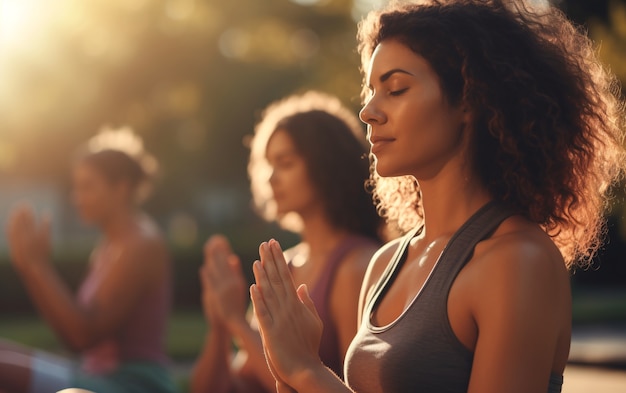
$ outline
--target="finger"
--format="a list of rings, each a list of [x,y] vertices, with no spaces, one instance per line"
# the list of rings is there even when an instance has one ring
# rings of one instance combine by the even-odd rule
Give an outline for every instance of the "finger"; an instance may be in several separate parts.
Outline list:
[[[267,275],[265,269],[259,259],[252,264],[253,275],[255,280],[256,286],[258,286],[260,290],[270,293],[270,291],[273,291],[272,287],[270,283]]]
[[[209,253],[214,254],[218,253],[224,255],[228,255],[233,253],[230,244],[228,240],[224,235],[217,234],[210,237],[207,241],[205,245]]]
[[[233,254],[228,257],[228,265],[230,272],[234,275],[232,276],[237,277],[238,280],[243,281],[245,280],[245,278],[242,267],[240,259],[237,255]]]
[[[280,299],[285,299],[289,293],[289,283],[284,283],[277,269],[277,265],[268,243],[265,242],[261,244],[259,252],[261,257],[261,264],[268,279],[268,283]]]
[[[288,283],[295,291],[295,284],[291,273],[285,260],[283,251],[278,241],[272,239],[269,243],[270,249],[274,259],[276,266],[276,268],[282,281],[286,284]]]
[[[258,323],[259,329],[263,338],[265,332],[270,328],[272,321],[272,317],[270,312],[266,305],[261,289],[258,285],[252,284],[250,288],[250,295],[253,306],[253,311]]]
[[[203,265],[205,278],[206,276],[208,286],[212,287],[219,284],[220,276],[220,274],[213,268],[213,264],[211,263],[206,263],[206,261]]]
[[[229,254],[233,252],[229,242],[228,238],[223,235],[219,234],[216,234],[211,236],[209,240],[215,247],[219,248],[225,252],[225,253]]]
[[[316,316],[317,319],[320,319],[315,305],[311,298],[306,284],[303,284],[298,287],[297,291],[298,297],[300,300],[312,314]]]
[[[264,306],[272,316],[283,308],[281,304],[284,298],[284,294],[275,292],[275,286],[273,286],[268,277],[267,272],[260,261],[255,261],[253,265],[253,271],[256,281],[256,286],[259,290],[263,298]]]
[[[229,274],[228,259],[232,252],[229,244],[226,238],[220,235],[214,235],[209,240],[209,249],[208,262],[215,275],[222,277],[227,274]]]

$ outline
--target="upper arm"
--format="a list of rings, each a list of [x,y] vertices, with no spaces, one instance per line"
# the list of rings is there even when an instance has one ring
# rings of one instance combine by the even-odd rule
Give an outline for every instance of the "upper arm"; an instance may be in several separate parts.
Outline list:
[[[114,334],[129,318],[136,308],[141,298],[156,285],[159,285],[167,269],[168,256],[165,248],[160,239],[134,239],[126,242],[117,254],[107,264],[105,273],[96,291],[93,299],[86,310],[90,332],[91,340],[96,341],[100,338]]]
[[[478,331],[471,377],[468,392],[538,392],[545,393],[560,337],[570,322],[569,280],[561,258],[547,247],[530,242],[521,241],[500,246],[487,253],[480,262],[484,278],[477,283],[472,296],[472,312]]]

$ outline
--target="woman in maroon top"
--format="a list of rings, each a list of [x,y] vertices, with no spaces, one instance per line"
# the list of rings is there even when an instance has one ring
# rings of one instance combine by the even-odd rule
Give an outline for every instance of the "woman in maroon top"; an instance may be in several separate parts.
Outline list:
[[[324,363],[341,376],[345,353],[356,331],[357,323],[356,307],[361,284],[368,262],[379,244],[380,219],[363,184],[368,175],[367,150],[363,131],[354,115],[342,106],[337,98],[314,92],[309,92],[301,96],[294,96],[269,106],[257,127],[252,141],[249,169],[254,200],[262,215],[269,220],[278,220],[282,226],[301,234],[302,242],[286,252],[294,279],[299,283],[307,284],[326,326],[318,354]],[[192,378],[192,392],[197,393],[235,391],[274,391],[275,384],[266,364],[256,324],[246,319],[248,296],[239,261],[224,237],[215,236],[206,242],[205,263],[201,271],[204,309],[210,328],[203,351],[196,364]],[[231,363],[231,338],[240,349]]]
[[[390,217],[398,219],[408,235],[383,247],[374,257],[364,281],[360,305],[361,325],[345,360],[345,382],[321,365],[316,352],[322,327],[306,289],[294,287],[277,241],[261,244],[261,262],[254,262],[255,282],[251,294],[269,362],[280,391],[386,393],[423,391],[441,393],[542,393],[560,391],[569,349],[571,326],[571,300],[568,269],[591,258],[599,244],[608,187],[623,173],[626,160],[623,144],[624,111],[612,77],[602,67],[589,40],[556,9],[508,0],[426,0],[414,5],[393,3],[386,9],[373,13],[361,24],[359,34],[365,93],[361,119],[370,126],[368,134],[375,163],[376,200]]]
[[[48,393],[67,388],[84,388],[100,393],[170,393],[176,391],[167,371],[167,357],[165,353],[165,335],[170,309],[171,292],[169,252],[157,224],[137,207],[143,199],[156,163],[143,149],[141,140],[128,129],[104,131],[91,139],[73,168],[73,195],[75,204],[82,219],[101,230],[103,236],[91,255],[88,275],[81,285],[77,295],[73,294],[59,275],[51,261],[49,228],[46,222],[38,222],[29,206],[21,206],[12,210],[8,225],[8,240],[12,262],[40,314],[68,349],[80,356],[80,361],[0,341],[0,390],[15,393]]]

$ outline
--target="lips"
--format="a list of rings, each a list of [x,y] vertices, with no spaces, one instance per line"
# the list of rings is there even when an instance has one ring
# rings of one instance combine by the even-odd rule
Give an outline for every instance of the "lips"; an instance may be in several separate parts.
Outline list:
[[[369,139],[372,146],[371,150],[374,155],[390,143],[396,140],[394,138],[377,135],[372,135]]]

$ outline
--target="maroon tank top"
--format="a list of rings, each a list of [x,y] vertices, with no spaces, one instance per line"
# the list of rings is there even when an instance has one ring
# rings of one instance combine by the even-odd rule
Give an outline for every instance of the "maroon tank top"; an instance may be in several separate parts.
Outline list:
[[[343,359],[339,345],[339,340],[336,326],[332,317],[330,307],[330,291],[332,290],[337,270],[349,253],[357,248],[372,245],[378,247],[379,243],[371,238],[360,236],[349,236],[334,249],[329,256],[325,267],[315,285],[309,292],[312,300],[323,323],[323,330],[319,352],[320,358],[324,364],[336,373],[339,377],[343,377]]]
[[[95,374],[105,374],[113,371],[123,363],[129,361],[146,361],[153,362],[166,366],[169,362],[165,348],[166,329],[171,305],[171,293],[170,266],[168,266],[168,272],[159,284],[144,294],[128,320],[115,336],[109,337],[83,352],[81,357],[82,369],[87,372]],[[97,256],[90,267],[89,273],[81,285],[77,296],[79,304],[87,306],[92,302],[99,286],[107,274],[109,257],[105,252]]]

